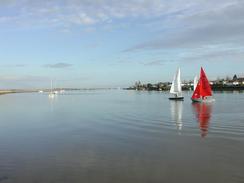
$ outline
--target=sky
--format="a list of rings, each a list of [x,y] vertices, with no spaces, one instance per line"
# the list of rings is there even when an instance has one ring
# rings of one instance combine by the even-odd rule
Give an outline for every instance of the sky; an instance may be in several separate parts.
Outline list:
[[[44,0],[40,1],[32,0],[0,0],[0,89],[13,88],[45,88],[50,86],[50,80],[54,81],[56,87],[75,87],[82,88],[105,87],[124,87],[132,85],[139,80],[144,83],[156,83],[162,81],[171,81],[177,68],[181,67],[182,80],[192,80],[200,71],[200,66],[204,67],[210,80],[220,77],[232,76],[236,74],[240,76],[244,76],[244,0],[132,0]]]

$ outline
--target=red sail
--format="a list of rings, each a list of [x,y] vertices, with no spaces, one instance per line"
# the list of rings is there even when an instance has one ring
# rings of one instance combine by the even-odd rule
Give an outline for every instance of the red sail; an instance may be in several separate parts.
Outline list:
[[[202,67],[201,69],[200,78],[200,83],[201,81],[200,86],[201,86],[200,89],[200,95],[203,97],[208,96],[212,96],[212,92],[211,87],[204,71]]]
[[[197,86],[192,96],[192,99],[196,99],[207,96],[212,96],[212,92],[209,82],[203,69],[204,68],[201,68],[200,77],[199,81],[198,82]]]

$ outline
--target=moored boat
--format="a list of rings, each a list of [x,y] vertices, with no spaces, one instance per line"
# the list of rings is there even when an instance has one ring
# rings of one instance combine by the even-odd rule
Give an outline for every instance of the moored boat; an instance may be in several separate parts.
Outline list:
[[[52,99],[53,98],[57,95],[57,92],[56,94],[54,90],[53,92],[53,83],[51,79],[51,86],[50,93],[49,91],[48,97]]]
[[[173,78],[172,84],[170,89],[170,93],[174,96],[168,98],[170,99],[168,100],[184,100],[184,97],[182,95],[181,78],[180,68],[178,68],[178,69],[175,75],[174,76],[174,80]]]

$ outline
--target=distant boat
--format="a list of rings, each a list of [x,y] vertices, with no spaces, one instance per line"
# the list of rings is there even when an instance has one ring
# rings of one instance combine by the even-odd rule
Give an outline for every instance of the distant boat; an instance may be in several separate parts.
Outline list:
[[[182,100],[185,98],[182,95],[181,81],[180,74],[181,76],[180,69],[179,67],[175,75],[174,76],[174,80],[173,78],[172,84],[170,89],[170,93],[174,95],[168,99],[173,100]]]
[[[52,99],[53,98],[54,98],[56,94],[52,92],[51,91],[48,95],[48,97]]]
[[[193,90],[195,91],[196,88],[198,83],[198,78],[197,74],[194,78],[194,85]]]
[[[200,78],[198,82],[191,98],[193,102],[210,102],[214,101],[213,97],[212,96],[212,92],[210,84],[204,71],[202,67],[201,66],[200,77]]]
[[[51,89],[48,96],[50,98],[54,98],[56,94],[57,93],[53,92],[53,83],[51,79]]]
[[[59,93],[59,90],[57,88],[57,82],[55,82],[54,84],[55,88],[54,86],[55,90],[52,92],[56,95],[60,94]]]
[[[58,92],[61,93],[61,94],[65,92],[65,89],[64,91],[63,89]]]

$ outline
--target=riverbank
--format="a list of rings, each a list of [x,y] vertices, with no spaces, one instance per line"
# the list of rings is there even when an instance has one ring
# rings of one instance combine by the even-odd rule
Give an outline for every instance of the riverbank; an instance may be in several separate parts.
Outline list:
[[[211,87],[213,91],[244,91],[244,85],[232,86],[215,85],[212,85]],[[148,91],[168,91],[170,90],[170,86],[159,87],[151,86],[153,87],[144,86],[142,87],[134,87],[124,88],[127,90],[131,90]],[[193,87],[191,86],[182,86],[182,90],[185,91],[189,91],[193,90]]]
[[[22,90],[16,89],[14,90],[0,90],[0,95],[8,94],[19,93],[26,93],[37,92],[37,90]]]
[[[8,94],[12,93],[16,93],[16,91],[6,90],[0,90],[0,95]]]
[[[212,88],[213,91],[243,91],[244,89],[244,85],[231,86],[227,86],[213,85]]]

